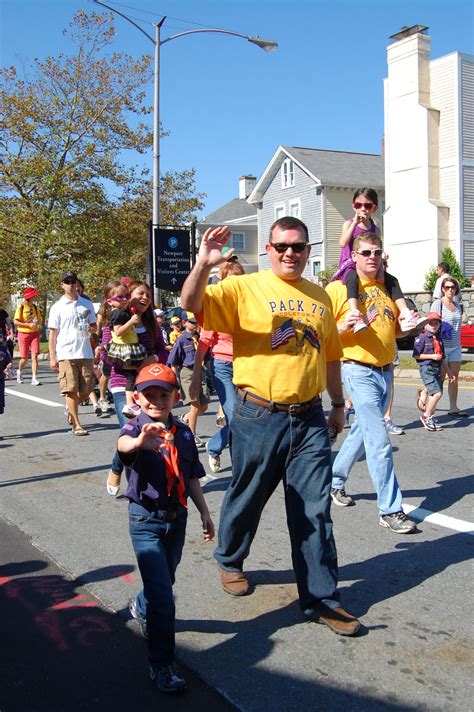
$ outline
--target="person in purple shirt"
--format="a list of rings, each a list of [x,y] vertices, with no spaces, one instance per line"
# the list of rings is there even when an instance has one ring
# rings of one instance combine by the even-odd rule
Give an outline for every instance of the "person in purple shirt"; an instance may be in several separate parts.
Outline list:
[[[157,326],[153,310],[151,292],[150,288],[145,282],[135,281],[129,285],[130,297],[130,305],[140,317],[140,322],[135,328],[140,343],[144,345],[149,355],[156,354],[160,363],[165,363],[168,356],[160,329]],[[115,408],[120,427],[125,424],[125,416],[122,416],[122,410],[126,402],[125,392],[127,380],[127,371],[120,371],[118,367],[112,366],[109,381],[109,389],[112,394]],[[107,492],[114,497],[119,493],[123,464],[116,452],[108,473],[106,486]]]
[[[192,434],[187,426],[172,416],[171,410],[179,398],[177,377],[171,369],[161,364],[152,364],[141,369],[135,381],[134,401],[141,409],[140,415],[124,425],[118,443],[119,454],[127,468],[128,486],[125,496],[129,501],[129,530],[144,588],[129,603],[130,614],[139,621],[142,632],[148,640],[149,676],[161,692],[178,693],[184,691],[186,684],[175,669],[175,605],[173,595],[175,572],[180,560],[184,543],[188,511],[187,496],[191,498],[201,516],[204,539],[209,542],[214,536],[214,526],[198,480],[205,475]]]

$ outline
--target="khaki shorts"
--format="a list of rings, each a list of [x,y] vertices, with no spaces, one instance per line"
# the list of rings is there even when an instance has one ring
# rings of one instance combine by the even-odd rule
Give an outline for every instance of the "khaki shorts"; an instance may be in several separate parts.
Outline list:
[[[193,374],[193,370],[184,366],[180,372],[180,382],[182,391],[184,396],[183,401],[184,405],[188,405],[192,402],[189,395],[189,390]],[[210,403],[210,399],[204,373],[202,373],[201,380],[201,387],[198,398],[198,402],[202,404]]]
[[[61,395],[74,393],[83,394],[89,394],[94,385],[95,379],[93,368],[93,359],[73,359],[71,360],[63,360],[59,361],[59,380]]]

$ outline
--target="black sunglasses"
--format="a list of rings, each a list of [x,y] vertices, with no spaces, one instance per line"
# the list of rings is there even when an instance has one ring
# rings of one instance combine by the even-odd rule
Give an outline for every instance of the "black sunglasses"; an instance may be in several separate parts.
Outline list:
[[[278,252],[276,253],[282,254],[286,252],[290,248],[296,253],[302,253],[305,249],[309,243],[305,242],[297,242],[292,244],[284,243],[274,243],[270,242],[269,244]]]
[[[63,283],[67,285],[72,285],[77,283],[77,281],[68,278],[63,280]]]

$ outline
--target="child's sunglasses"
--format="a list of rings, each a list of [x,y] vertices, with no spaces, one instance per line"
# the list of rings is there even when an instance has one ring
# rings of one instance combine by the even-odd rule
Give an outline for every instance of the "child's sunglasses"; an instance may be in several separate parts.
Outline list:
[[[355,209],[359,209],[364,208],[368,210],[372,209],[374,207],[374,203],[372,202],[361,203],[359,202],[354,202],[353,206]]]

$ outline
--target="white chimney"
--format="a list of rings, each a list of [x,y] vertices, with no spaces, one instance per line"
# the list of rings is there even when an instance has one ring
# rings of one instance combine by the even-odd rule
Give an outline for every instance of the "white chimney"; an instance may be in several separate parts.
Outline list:
[[[402,289],[406,291],[422,289],[425,271],[424,266],[437,263],[440,247],[446,239],[447,212],[439,200],[439,159],[438,150],[439,112],[431,105],[430,78],[430,37],[425,34],[426,27],[414,26],[392,36],[394,42],[387,47],[388,76],[385,82],[385,190],[386,206],[384,216],[384,246],[390,257],[390,268],[400,281]]]
[[[239,178],[239,199],[245,200],[249,196],[256,184],[256,177],[251,175],[246,175]]]

